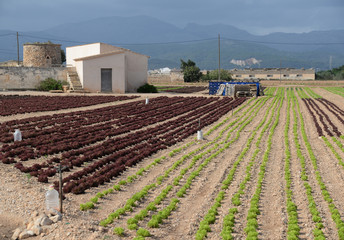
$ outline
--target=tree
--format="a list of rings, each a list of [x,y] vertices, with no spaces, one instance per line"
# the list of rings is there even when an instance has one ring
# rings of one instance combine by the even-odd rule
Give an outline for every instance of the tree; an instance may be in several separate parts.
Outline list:
[[[62,48],[61,51],[61,63],[67,62],[66,61],[66,55],[64,50]]]
[[[184,82],[195,82],[199,81],[202,75],[202,74],[200,71],[200,70],[193,61],[189,59],[187,62],[181,59],[181,68],[184,74]]]
[[[202,76],[202,80],[205,81],[214,80],[218,80],[218,70],[212,70],[211,72],[207,71],[207,74]],[[230,72],[228,70],[220,69],[220,80],[228,81],[232,80],[232,76]]]
[[[337,68],[334,68],[330,70],[324,71],[320,71],[316,73],[315,78],[317,80],[340,80],[344,79],[344,65],[341,66]]]

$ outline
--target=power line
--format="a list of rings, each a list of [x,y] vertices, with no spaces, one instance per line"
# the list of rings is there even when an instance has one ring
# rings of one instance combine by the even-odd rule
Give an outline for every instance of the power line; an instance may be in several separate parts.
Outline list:
[[[6,52],[0,51],[0,53],[8,55],[16,55],[16,53],[12,52],[13,53],[9,52]]]
[[[0,35],[0,37],[3,37],[13,35],[17,35],[14,33],[7,33],[9,34],[4,34]]]
[[[3,49],[0,49],[0,51],[4,52],[8,51],[6,52],[11,53],[16,50]]]
[[[119,45],[123,45],[127,46],[132,45],[152,45],[171,44],[179,44],[186,43],[199,42],[213,40],[218,39],[216,38],[209,38],[205,39],[201,39],[189,40],[179,41],[163,42],[159,42],[141,43],[117,43],[119,42],[114,43],[110,43],[108,44]],[[88,44],[92,42],[88,42],[78,41],[72,40],[58,39],[43,37],[36,36],[24,34],[20,34],[19,36],[21,36],[35,38],[48,40],[62,42],[68,42],[81,43]]]
[[[45,37],[35,36],[24,34],[19,34],[19,36],[27,37],[31,38],[40,39],[49,40],[61,42],[65,42],[78,43],[83,43],[88,44],[89,42],[76,41],[70,40],[61,39],[57,39]]]
[[[200,42],[208,41],[213,40],[217,40],[217,38],[209,38],[205,39],[189,40],[180,41],[166,42],[160,42],[142,43],[113,43],[113,44],[129,46],[130,45],[156,45],[179,44],[187,43]]]
[[[275,42],[265,41],[251,40],[241,39],[227,38],[221,37],[221,39],[226,40],[238,42],[244,42],[261,44],[282,45],[320,45],[318,46],[325,45],[344,45],[344,42]],[[191,43],[209,41],[213,40],[217,40],[217,38],[207,38],[203,39],[198,39],[178,41],[160,42],[138,43],[122,43],[118,42],[108,43],[113,45],[132,46],[137,46],[142,45],[140,46],[151,45],[159,45],[178,44]],[[26,34],[19,34],[19,36],[37,39],[51,40],[51,41],[75,43],[80,44],[88,44],[93,42],[78,41],[74,40],[61,39],[41,36],[37,36]],[[13,33],[10,33],[1,35],[0,36],[1,37],[13,35],[14,36],[17,34]]]
[[[339,42],[335,43],[333,42],[315,43],[307,42],[309,43],[303,42],[304,43],[296,42],[270,42],[264,41],[246,40],[240,39],[222,38],[224,39],[232,41],[247,42],[253,43],[268,44],[288,45],[344,45],[344,42],[340,43]]]

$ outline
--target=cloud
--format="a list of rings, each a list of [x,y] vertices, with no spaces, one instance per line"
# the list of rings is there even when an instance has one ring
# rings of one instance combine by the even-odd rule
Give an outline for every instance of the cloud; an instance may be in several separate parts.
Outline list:
[[[205,0],[177,0],[173,1],[161,0],[116,0],[112,1],[108,0],[100,0],[96,1],[86,0],[61,0],[57,1],[51,0],[16,0],[6,1],[0,0],[0,29],[10,28],[14,30],[43,30],[64,23],[77,22],[101,17],[112,16],[129,16],[146,15],[160,19],[176,25],[182,27],[191,22],[209,25],[209,24],[220,23],[236,26],[254,33],[264,34],[273,31],[284,31],[297,32],[326,29],[337,29],[341,28],[344,21],[344,0],[305,0],[301,1],[297,0],[215,0],[211,1]]]

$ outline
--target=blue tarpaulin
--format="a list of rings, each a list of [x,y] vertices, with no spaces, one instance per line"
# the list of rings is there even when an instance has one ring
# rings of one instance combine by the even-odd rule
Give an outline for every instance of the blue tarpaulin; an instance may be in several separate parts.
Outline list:
[[[225,84],[223,85],[230,84],[239,85],[256,84],[257,88],[257,96],[259,96],[260,87],[260,83],[258,82],[209,82],[209,95],[215,95],[217,92],[221,84]],[[225,89],[222,94],[224,97],[226,94]]]

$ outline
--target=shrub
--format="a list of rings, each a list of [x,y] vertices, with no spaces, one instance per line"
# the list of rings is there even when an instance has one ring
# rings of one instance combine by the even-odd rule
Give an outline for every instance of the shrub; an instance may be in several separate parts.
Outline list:
[[[137,236],[149,237],[151,235],[149,231],[143,228],[141,228],[137,230]]]
[[[121,227],[118,227],[114,228],[114,232],[113,230],[114,234],[115,234],[119,236],[123,236],[124,234],[124,229]]]
[[[140,93],[156,93],[158,92],[157,88],[153,85],[151,85],[147,83],[137,89],[137,92]]]
[[[128,224],[128,229],[131,230],[135,230],[139,227],[138,226],[137,224],[130,224],[129,226]]]
[[[54,78],[48,78],[43,81],[41,81],[37,88],[37,90],[42,91],[58,90],[62,90],[62,85],[66,84],[62,82],[63,81],[52,79]]]

